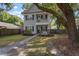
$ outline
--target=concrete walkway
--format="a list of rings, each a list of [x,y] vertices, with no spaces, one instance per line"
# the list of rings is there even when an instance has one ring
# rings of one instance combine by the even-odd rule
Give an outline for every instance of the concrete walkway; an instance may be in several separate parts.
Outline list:
[[[31,36],[27,38],[24,39],[24,40],[16,42],[15,44],[9,45],[5,47],[1,48],[0,49],[0,55],[4,56],[17,55],[23,55],[23,51],[26,47],[26,45],[28,42],[30,40],[38,36],[40,34],[36,34],[38,35]]]

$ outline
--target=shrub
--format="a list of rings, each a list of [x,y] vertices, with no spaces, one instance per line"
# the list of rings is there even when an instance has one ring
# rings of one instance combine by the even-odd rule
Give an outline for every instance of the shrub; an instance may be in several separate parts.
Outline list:
[[[32,35],[32,31],[30,29],[26,29],[23,34],[26,35]]]

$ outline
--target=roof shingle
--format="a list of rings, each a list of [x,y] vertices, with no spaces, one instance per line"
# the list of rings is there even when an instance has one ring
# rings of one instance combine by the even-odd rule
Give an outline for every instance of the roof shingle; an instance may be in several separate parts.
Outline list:
[[[0,28],[12,29],[20,29],[20,27],[13,24],[2,22],[0,22]]]

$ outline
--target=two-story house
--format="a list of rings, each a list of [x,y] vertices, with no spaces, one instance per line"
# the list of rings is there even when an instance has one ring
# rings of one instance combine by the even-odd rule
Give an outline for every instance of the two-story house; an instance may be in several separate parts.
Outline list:
[[[48,13],[41,10],[36,6],[33,4],[31,8],[29,9],[24,10],[22,14],[24,15],[24,30],[27,29],[28,29],[32,30],[32,34],[34,34],[44,31],[48,31],[46,30],[51,29],[50,25],[49,24],[51,21],[51,14]]]

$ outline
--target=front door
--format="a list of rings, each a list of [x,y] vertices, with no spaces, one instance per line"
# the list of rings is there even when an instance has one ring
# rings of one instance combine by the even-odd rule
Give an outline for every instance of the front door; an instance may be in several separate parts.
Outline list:
[[[40,33],[41,31],[41,26],[38,25],[37,28],[37,33]]]
[[[47,31],[47,25],[43,25],[42,27],[42,31]]]

